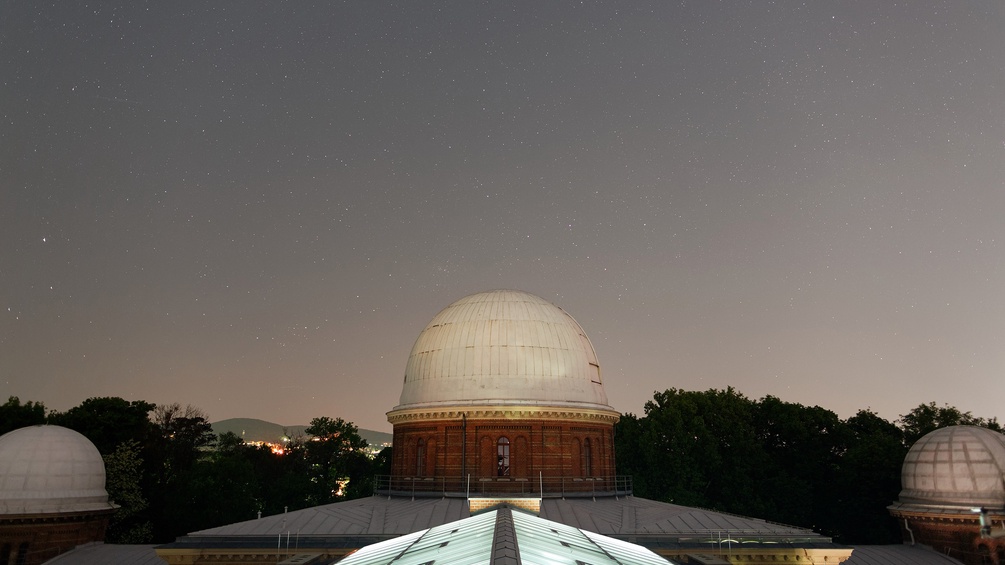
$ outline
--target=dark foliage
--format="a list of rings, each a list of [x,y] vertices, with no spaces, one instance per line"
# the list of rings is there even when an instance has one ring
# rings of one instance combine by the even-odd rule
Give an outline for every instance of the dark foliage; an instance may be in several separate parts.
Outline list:
[[[641,417],[626,413],[616,427],[615,447],[619,473],[632,475],[637,496],[742,514],[812,528],[847,544],[898,543],[898,530],[885,509],[900,491],[900,468],[910,445],[924,434],[946,425],[979,425],[1002,432],[997,420],[977,417],[952,407],[922,404],[892,424],[867,409],[843,421],[827,409],[785,402],[772,396],[753,401],[731,388],[701,392],[672,389],[655,393]],[[89,399],[65,412],[46,415],[44,405],[11,397],[0,409],[0,428],[4,431],[47,422],[77,430],[93,442],[105,458],[109,496],[121,506],[109,527],[108,541],[123,543],[167,542],[187,532],[373,494],[373,476],[390,472],[391,447],[370,460],[356,426],[339,418],[314,418],[306,431],[310,435],[291,439],[279,454],[266,446],[248,445],[231,432],[215,437],[206,417],[199,409],[109,397]]]
[[[314,504],[324,504],[347,498],[355,498],[372,492],[372,484],[367,485],[372,476],[370,459],[364,453],[368,443],[360,437],[356,426],[339,418],[334,419],[323,417],[312,419],[309,427],[304,431],[312,437],[305,444],[305,454],[309,467],[313,489],[310,502]]]
[[[154,404],[143,401],[129,401],[116,397],[98,397],[85,400],[80,405],[62,413],[54,412],[48,416],[48,423],[73,429],[88,438],[98,449],[102,455],[110,454],[122,443],[128,441],[136,441],[142,446],[149,446],[156,435],[155,427],[148,415],[155,408]]]
[[[933,402],[926,404],[921,404],[906,415],[902,415],[898,421],[904,433],[906,443],[910,445],[928,433],[936,429],[956,425],[969,425],[985,427],[1000,432],[1004,431],[995,418],[987,419],[973,416],[970,412],[962,412],[957,408],[946,405],[939,407]]]
[[[106,534],[106,540],[110,543],[135,544],[148,542],[153,536],[152,526],[147,510],[149,506],[146,494],[143,489],[143,462],[138,442],[132,440],[121,443],[112,453],[103,456],[106,472],[106,489],[110,499],[120,506],[113,515]]]
[[[48,421],[80,432],[96,445],[106,461],[107,484],[111,499],[121,506],[109,527],[108,541],[124,543],[164,543],[189,532],[254,518],[372,494],[375,469],[389,465],[386,456],[373,461],[365,453],[366,444],[355,425],[338,418],[314,418],[308,431],[310,438],[293,438],[279,454],[267,446],[248,445],[232,432],[216,438],[205,414],[193,407],[176,404],[158,406],[142,401],[129,401],[119,398],[91,398],[63,413],[50,413]],[[12,425],[42,423],[45,408],[35,402],[22,405],[15,397],[0,409],[0,416]]]
[[[38,402],[29,401],[22,405],[20,399],[15,396],[10,396],[5,404],[0,405],[0,435],[24,427],[35,425],[40,425],[45,423],[45,408],[43,404]]]
[[[616,456],[620,474],[633,474],[635,493],[641,497],[731,512],[811,528],[845,543],[879,544],[899,542],[899,531],[885,508],[899,496],[900,470],[908,448],[917,438],[939,427],[960,424],[979,425],[1000,431],[997,421],[975,417],[952,408],[923,404],[899,420],[901,427],[865,410],[843,421],[830,410],[786,402],[771,396],[754,401],[729,388],[701,392],[672,389],[654,394],[654,399],[646,404],[643,418],[627,413],[616,426]]]

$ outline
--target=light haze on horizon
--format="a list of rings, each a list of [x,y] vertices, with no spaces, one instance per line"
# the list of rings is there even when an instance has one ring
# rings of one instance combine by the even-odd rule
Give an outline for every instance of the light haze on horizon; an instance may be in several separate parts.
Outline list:
[[[611,407],[639,415],[655,390],[724,388],[827,408],[846,418],[867,407],[890,420],[930,400],[1005,421],[1005,55],[1005,6],[986,2],[898,2],[406,3],[138,2],[48,5],[3,1],[0,24],[0,393],[64,410],[93,395],[197,405],[214,421],[241,416],[296,426],[318,416],[341,417],[367,429],[391,430],[383,414],[397,404],[407,355],[418,333],[441,308],[468,294],[495,288],[523,289],[548,299],[577,318],[597,350]]]

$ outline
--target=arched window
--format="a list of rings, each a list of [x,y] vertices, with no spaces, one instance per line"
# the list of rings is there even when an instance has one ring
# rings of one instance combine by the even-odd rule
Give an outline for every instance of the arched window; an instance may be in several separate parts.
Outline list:
[[[585,476],[592,476],[593,472],[592,466],[592,462],[591,439],[585,438],[583,443],[582,454],[583,462],[583,466],[582,466]]]
[[[510,441],[504,436],[497,441],[497,476],[510,476]]]
[[[0,550],[0,565],[9,565],[9,561],[12,548],[11,543],[5,543]]]
[[[980,554],[981,560],[982,565],[990,565],[992,562],[990,550],[988,546],[984,544],[979,544],[978,549]]]
[[[416,453],[416,474],[421,477],[425,475],[425,463],[426,447],[423,439],[419,439],[418,441]]]
[[[17,555],[16,560],[16,565],[24,565],[27,561],[29,542],[22,542],[19,546]]]

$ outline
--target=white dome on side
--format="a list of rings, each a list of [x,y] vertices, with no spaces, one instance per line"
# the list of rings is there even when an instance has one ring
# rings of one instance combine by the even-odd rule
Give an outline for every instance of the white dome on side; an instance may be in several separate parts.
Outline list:
[[[564,310],[535,295],[516,290],[496,290],[470,295],[452,303],[437,314],[419,335],[408,358],[400,403],[392,412],[405,409],[453,406],[486,406],[498,404],[582,408],[611,411],[602,383],[600,368],[594,349],[581,326]]]
[[[951,426],[930,432],[917,441],[908,452],[902,468],[902,490],[899,496],[899,503],[924,506],[969,508],[976,507],[985,507],[991,510],[1005,510],[1005,435],[985,428],[973,426]]]
[[[85,437],[77,432],[63,427],[46,425],[21,428],[0,436],[0,515],[56,513],[108,510],[115,508],[108,500],[105,484],[105,470],[102,458],[96,447]]]

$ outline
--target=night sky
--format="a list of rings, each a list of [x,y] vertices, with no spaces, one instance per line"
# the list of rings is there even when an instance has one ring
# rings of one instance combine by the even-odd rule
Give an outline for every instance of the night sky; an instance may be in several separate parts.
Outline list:
[[[923,402],[948,403],[979,416],[1005,418],[1005,6],[996,0],[965,2],[429,2],[37,2],[2,0],[0,4],[0,392],[64,411],[92,395],[200,406],[212,420],[250,416],[292,426],[316,416],[342,417],[364,427],[389,431],[384,413],[397,403],[408,353],[421,329],[441,308],[466,294],[496,288],[526,289],[561,306],[582,324],[597,349],[612,407],[639,415],[655,390],[734,387],[744,394],[823,406],[845,417],[867,407],[892,420]]]

